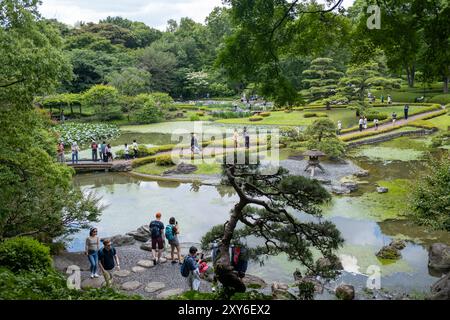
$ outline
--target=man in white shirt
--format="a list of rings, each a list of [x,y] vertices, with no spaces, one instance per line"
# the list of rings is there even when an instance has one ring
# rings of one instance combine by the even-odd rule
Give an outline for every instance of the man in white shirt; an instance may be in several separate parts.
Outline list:
[[[137,140],[133,140],[132,148],[134,152],[134,158],[135,160],[138,156],[138,145],[136,141]]]

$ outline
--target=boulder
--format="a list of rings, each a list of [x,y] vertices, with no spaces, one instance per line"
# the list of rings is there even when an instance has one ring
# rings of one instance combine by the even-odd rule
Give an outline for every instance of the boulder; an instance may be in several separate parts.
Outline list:
[[[80,286],[82,290],[91,289],[98,289],[106,285],[105,277],[101,276],[100,277],[91,279],[92,278],[88,278],[82,281]]]
[[[162,300],[167,298],[171,296],[183,294],[184,290],[180,288],[177,288],[175,289],[166,290],[160,293],[156,296],[156,298]]]
[[[429,259],[428,266],[431,268],[444,271],[450,270],[450,246],[448,246],[442,243],[435,243],[430,246],[429,251]]]
[[[384,246],[376,255],[377,257],[381,259],[394,260],[399,259],[401,258],[401,254],[399,250],[396,248],[392,246]]]
[[[160,282],[152,282],[147,284],[144,290],[148,293],[153,293],[160,290],[164,289],[167,286],[164,283]]]
[[[148,269],[140,266],[135,266],[131,268],[132,272],[136,273],[140,273],[145,271]]]
[[[398,250],[403,250],[406,246],[406,245],[405,241],[401,240],[394,240],[388,245],[395,248]]]
[[[113,163],[112,167],[110,169],[111,172],[127,172],[132,171],[132,168],[131,161],[125,161],[127,162],[123,162]]]
[[[434,284],[432,285],[431,290],[431,295],[430,300],[450,300],[450,273],[443,277]]]
[[[123,283],[121,287],[123,290],[130,291],[137,290],[140,286],[141,288],[141,283],[137,281],[131,281]]]
[[[126,277],[130,275],[132,273],[128,270],[118,270],[114,271],[113,275],[119,277]]]
[[[357,190],[358,190],[358,184],[355,182],[347,181],[349,182],[345,182],[341,184],[341,187],[343,187],[349,190],[351,191],[349,192],[353,192]]]
[[[111,240],[112,244],[114,247],[118,247],[127,245],[131,245],[135,243],[135,241],[136,241],[134,237],[130,235],[116,235],[114,236],[109,238],[107,238]],[[101,239],[102,242],[105,239]]]
[[[315,293],[322,294],[324,289],[324,286],[321,281],[312,276],[306,276],[296,280],[295,284],[296,286],[300,286],[301,284],[310,283],[314,285],[314,289]]]
[[[142,226],[137,229],[137,232],[145,234],[148,234],[150,237],[151,233],[149,227],[149,225],[144,225]]]
[[[288,285],[283,283],[282,283],[277,282],[273,283],[271,287],[272,291],[272,298],[275,300],[291,300],[295,299],[295,296],[294,296],[288,291],[289,287]]]
[[[329,258],[321,257],[323,258],[319,258],[316,263],[319,268],[324,269],[342,270],[344,269],[342,264],[337,257],[335,261],[331,261]]]
[[[316,180],[322,184],[327,185],[331,185],[332,181],[329,179],[318,177],[316,177],[315,180]]]
[[[267,287],[267,283],[262,279],[256,276],[246,274],[244,278],[242,280],[246,287],[252,289],[261,289]]]
[[[151,240],[150,240],[146,242],[142,244],[141,243],[140,249],[147,251],[152,252]]]
[[[130,231],[132,232],[128,232],[126,235],[132,236],[135,240],[142,242],[147,242],[151,238],[150,234],[138,232],[139,231]]]
[[[365,177],[369,176],[369,171],[367,170],[361,170],[357,172],[353,175],[359,178],[361,177]]]
[[[343,195],[351,193],[350,189],[346,188],[347,187],[337,186],[333,186],[331,190],[332,192],[333,193],[337,195]]]
[[[388,188],[384,187],[377,187],[377,189],[376,189],[378,193],[386,193],[390,190]]]
[[[73,253],[67,252],[62,252],[62,253],[53,257],[53,265],[55,269],[64,273],[65,273],[68,267],[73,265],[79,267],[81,271],[90,271],[90,265],[87,256],[82,252]]]
[[[335,293],[337,298],[341,300],[353,300],[355,296],[355,290],[353,286],[349,285],[341,285],[336,289]]]
[[[162,174],[167,175],[176,174],[174,175],[181,174],[190,174],[196,171],[197,170],[197,166],[191,164],[187,164],[183,162],[179,164],[178,165],[175,169],[166,171]]]
[[[154,267],[154,262],[151,260],[142,260],[138,261],[137,265],[141,267],[148,268]]]

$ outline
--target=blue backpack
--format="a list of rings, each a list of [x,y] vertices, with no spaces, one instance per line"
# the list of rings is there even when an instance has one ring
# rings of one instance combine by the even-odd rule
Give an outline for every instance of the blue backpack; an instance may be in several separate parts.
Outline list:
[[[184,277],[188,277],[191,270],[190,269],[188,264],[189,262],[187,261],[193,258],[189,256],[188,256],[184,259],[183,263],[180,268],[181,275]]]
[[[167,239],[167,240],[172,241],[174,238],[174,233],[173,226],[169,224],[168,226],[167,224],[165,231],[165,235]]]

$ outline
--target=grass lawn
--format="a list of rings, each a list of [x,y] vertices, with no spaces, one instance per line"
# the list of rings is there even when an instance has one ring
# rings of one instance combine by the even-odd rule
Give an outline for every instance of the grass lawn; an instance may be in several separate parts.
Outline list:
[[[136,172],[144,174],[153,175],[162,175],[165,171],[170,170],[176,168],[176,166],[159,166],[154,163],[150,163],[139,167],[135,169]]]
[[[203,164],[197,164],[195,165],[199,168],[194,172],[194,174],[209,175],[219,174],[222,172],[221,165],[218,163],[214,163],[210,164],[206,163],[201,163]]]
[[[448,131],[450,127],[450,114],[448,113],[445,115],[441,116],[427,120],[424,120],[427,122],[439,128],[439,130]]]
[[[315,112],[315,110],[308,110],[306,111],[295,111],[288,113],[281,111],[271,112],[271,115],[260,121],[252,122],[247,118],[223,119],[215,122],[226,124],[261,125],[297,126],[305,126],[309,125],[319,118],[314,117],[312,118],[304,118],[304,112]],[[342,120],[343,128],[348,128],[357,125],[358,119],[354,110],[340,108],[342,109],[333,109],[328,111],[324,109],[317,109],[318,112],[324,112],[329,116],[327,117],[336,123],[338,120]],[[403,106],[388,106],[386,107],[382,107],[372,108],[372,109],[386,114],[390,117],[391,113],[395,111],[399,117],[403,115]],[[417,111],[426,111],[428,107],[416,106],[410,106],[410,113]]]

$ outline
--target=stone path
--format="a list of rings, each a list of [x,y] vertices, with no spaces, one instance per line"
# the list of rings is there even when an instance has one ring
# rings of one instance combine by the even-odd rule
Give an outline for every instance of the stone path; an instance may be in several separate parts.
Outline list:
[[[387,123],[379,125],[378,131],[381,131],[386,128],[397,127],[401,125],[406,124],[412,122],[416,120],[419,120],[431,115],[436,114],[442,111],[442,109],[438,110],[437,110],[419,114],[417,115],[410,116],[407,120],[403,119],[398,120],[395,122],[395,126],[393,125],[391,121]],[[342,134],[338,137],[347,137],[359,132],[359,130],[354,131],[343,134]],[[369,128],[362,131],[364,132],[372,132],[377,131],[375,127],[371,128]]]

